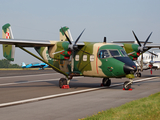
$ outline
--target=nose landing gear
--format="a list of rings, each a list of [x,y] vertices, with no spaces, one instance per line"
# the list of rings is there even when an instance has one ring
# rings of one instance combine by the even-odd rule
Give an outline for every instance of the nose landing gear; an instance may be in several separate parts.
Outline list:
[[[130,81],[125,81],[123,85],[123,89],[126,90],[131,90],[131,85],[133,82],[133,80],[131,78]]]

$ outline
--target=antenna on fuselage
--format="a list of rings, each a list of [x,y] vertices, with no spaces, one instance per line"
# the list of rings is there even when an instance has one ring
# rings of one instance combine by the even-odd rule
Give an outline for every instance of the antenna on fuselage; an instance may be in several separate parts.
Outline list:
[[[103,43],[106,43],[106,37],[104,37],[104,39]]]

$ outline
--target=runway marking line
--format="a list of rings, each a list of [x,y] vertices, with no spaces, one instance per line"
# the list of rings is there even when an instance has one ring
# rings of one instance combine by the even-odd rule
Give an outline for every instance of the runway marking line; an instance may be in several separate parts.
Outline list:
[[[16,105],[27,103],[32,102],[43,100],[47,99],[51,99],[52,98],[65,96],[75,94],[86,92],[97,90],[106,88],[108,87],[96,87],[98,88],[94,88],[82,90],[71,92],[58,94],[52,95],[41,97],[29,99],[18,101],[13,102],[5,103],[0,104],[0,107],[4,107]],[[134,83],[136,82],[147,81],[147,80],[159,78],[160,77],[150,77],[152,78],[148,78],[137,80],[135,80]],[[114,84],[107,88],[123,85],[122,84],[124,83],[120,83],[118,84]]]

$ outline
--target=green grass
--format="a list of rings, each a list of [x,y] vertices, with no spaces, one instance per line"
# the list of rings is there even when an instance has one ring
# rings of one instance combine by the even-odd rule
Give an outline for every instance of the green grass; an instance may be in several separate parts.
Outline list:
[[[112,108],[108,110],[99,112],[95,115],[86,118],[78,119],[81,120],[160,120],[160,92],[152,95],[151,95],[148,97],[137,100],[132,101],[121,106],[116,108]]]

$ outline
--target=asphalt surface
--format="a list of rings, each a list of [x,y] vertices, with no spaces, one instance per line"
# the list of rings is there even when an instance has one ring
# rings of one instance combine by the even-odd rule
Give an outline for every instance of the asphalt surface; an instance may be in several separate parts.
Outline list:
[[[26,75],[39,74],[51,73],[55,73],[55,71],[51,69],[47,70],[0,70],[0,77],[11,76],[17,76]]]
[[[67,95],[43,100],[39,100],[16,105],[9,106],[0,108],[0,119],[5,120],[48,120],[75,120],[79,118],[83,118],[94,114],[100,111],[119,106],[127,102],[141,98],[146,97],[150,95],[160,91],[160,78],[159,71],[153,71],[153,75],[149,75],[149,71],[144,71],[142,74],[142,78],[136,78],[133,80],[144,79],[153,77],[157,77],[156,79],[152,79],[147,81],[134,83],[132,86],[133,91],[126,91],[122,90],[122,84],[116,87],[106,88],[102,88],[92,91],[84,92],[77,94]],[[99,87],[101,83],[102,79],[100,78],[78,77],[73,79],[70,83],[70,89],[60,89],[58,85],[59,79],[64,76],[51,70],[36,70],[34,71],[11,71],[7,73],[6,71],[0,71],[0,78],[0,105],[6,103],[12,103],[16,101],[20,101],[47,96],[56,95],[73,92],[85,90],[92,89]],[[129,80],[125,78],[121,79],[116,79],[112,78],[112,85],[122,83]]]

